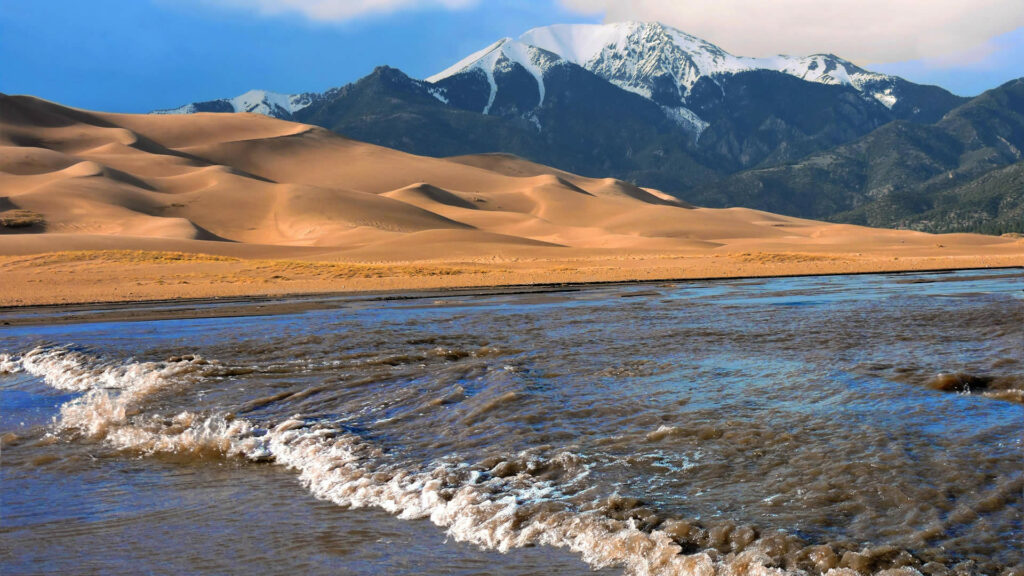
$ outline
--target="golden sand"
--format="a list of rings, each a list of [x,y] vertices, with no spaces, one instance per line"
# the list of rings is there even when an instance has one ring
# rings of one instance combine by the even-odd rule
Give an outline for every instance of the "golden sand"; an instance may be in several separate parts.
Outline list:
[[[1019,255],[1000,256],[890,257],[807,254],[763,254],[741,253],[705,255],[659,255],[562,259],[527,259],[393,263],[365,263],[251,259],[173,252],[122,251],[78,251],[0,257],[0,306],[101,302],[120,302],[190,298],[273,296],[337,292],[389,291],[539,284],[551,284],[850,273],[1020,266],[1024,263]]]

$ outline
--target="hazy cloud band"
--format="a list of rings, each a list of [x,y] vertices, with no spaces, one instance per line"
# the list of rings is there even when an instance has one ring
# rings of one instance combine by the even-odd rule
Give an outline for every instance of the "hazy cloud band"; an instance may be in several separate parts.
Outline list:
[[[1024,1],[1017,0],[644,0],[559,0],[563,7],[584,14],[603,14],[606,21],[657,20],[714,43],[737,55],[762,56],[784,53],[799,55],[830,52],[864,64],[912,60],[945,58],[955,62],[959,53],[969,58],[977,58],[987,53],[992,38],[1024,26]]]

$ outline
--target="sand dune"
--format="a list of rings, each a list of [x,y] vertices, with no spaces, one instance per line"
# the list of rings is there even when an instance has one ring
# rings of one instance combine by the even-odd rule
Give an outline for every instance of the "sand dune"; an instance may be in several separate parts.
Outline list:
[[[705,257],[757,253],[799,253],[894,258],[999,257],[1001,263],[1024,263],[1024,242],[1016,239],[965,235],[940,236],[821,223],[739,208],[717,210],[695,207],[663,193],[612,179],[585,178],[501,153],[443,159],[421,157],[347,139],[320,128],[250,114],[203,114],[175,116],[104,114],[72,109],[29,96],[0,96],[0,257],[74,249],[177,251],[257,257],[390,262],[528,260],[539,262],[588,262],[700,255]]]
[[[584,178],[505,155],[439,159],[419,157],[346,139],[321,129],[253,115],[203,114],[185,117],[102,114],[75,110],[27,97],[3,97],[5,152],[0,178],[3,194],[16,208],[40,214],[45,232],[151,236],[182,239],[216,239],[257,244],[325,246],[367,252],[367,245],[404,246],[397,235],[436,230],[468,230],[457,241],[493,248],[500,237],[511,246],[628,247],[672,248],[674,239],[715,241],[717,236],[776,236],[777,230],[720,211],[712,218],[691,212],[684,203],[617,180]],[[679,249],[692,247],[692,243],[678,242]]]

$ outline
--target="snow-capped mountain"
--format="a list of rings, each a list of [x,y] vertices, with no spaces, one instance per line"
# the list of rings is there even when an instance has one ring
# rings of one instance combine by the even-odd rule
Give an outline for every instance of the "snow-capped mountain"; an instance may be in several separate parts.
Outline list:
[[[620,87],[672,108],[684,106],[693,87],[703,78],[715,79],[720,76],[758,70],[778,71],[810,82],[850,86],[874,98],[891,109],[899,98],[894,92],[898,78],[866,71],[834,55],[815,55],[803,57],[779,56],[760,58],[735,56],[708,42],[657,22],[624,22],[604,25],[579,24],[550,26],[532,29],[515,40],[506,38],[427,79],[431,84],[471,70],[482,70],[491,80],[497,66],[509,67],[514,63],[522,65],[534,75],[543,93],[543,67],[556,65],[560,59],[581,66]]]
[[[645,97],[662,107],[665,116],[698,138],[713,119],[703,117],[709,84],[721,91],[727,78],[743,73],[761,71],[778,72],[812,83],[850,87],[866,98],[887,107],[898,118],[937,121],[936,112],[947,108],[944,98],[895,76],[870,72],[834,55],[750,57],[733,55],[709,42],[658,22],[626,22],[600,25],[584,24],[555,25],[531,29],[517,39],[505,38],[465,58],[446,69],[425,79],[429,92],[443,104],[487,114],[508,115],[510,111],[542,128],[533,110],[542,107],[548,91],[546,77],[555,67],[577,65],[618,87]],[[192,103],[173,110],[162,110],[155,113],[252,112],[288,119],[320,100],[329,100],[338,88],[324,93],[282,94],[256,89],[234,98]],[[695,97],[695,88],[702,88],[700,97]]]
[[[548,87],[547,76],[558,67],[577,66],[622,89],[640,95],[661,107],[663,115],[697,140],[721,112],[720,100],[729,98],[724,92],[738,87],[731,79],[746,73],[780,73],[809,83],[847,87],[857,92],[864,100],[884,106],[897,118],[936,120],[930,101],[934,94],[922,94],[918,87],[899,78],[870,72],[834,55],[820,54],[802,57],[778,56],[760,58],[736,56],[706,41],[660,23],[628,22],[603,25],[556,25],[533,29],[515,39],[505,38],[426,79],[436,99],[459,108],[494,115],[515,116],[532,122],[540,130],[544,129],[536,111],[543,106]]]
[[[291,118],[292,114],[312,104],[320,95],[313,93],[306,93],[289,95],[262,90],[251,90],[241,95],[233,98],[193,103],[174,109],[153,111],[154,114],[188,114],[200,112],[219,112],[232,113],[237,112],[254,113],[281,118]]]
[[[581,66],[586,62],[579,62],[560,54],[559,50],[576,57],[580,52],[581,43],[573,44],[555,41],[545,43],[545,48],[530,44],[531,39],[528,33],[519,39],[505,38],[467,57],[443,71],[427,78],[426,82],[436,85],[438,89],[431,92],[447,104],[450,100],[449,93],[454,92],[451,88],[452,80],[467,75],[485,79],[488,86],[487,102],[480,111],[484,114],[491,113],[499,90],[507,88],[517,69],[525,70],[532,77],[537,93],[537,103],[533,106],[521,106],[520,109],[538,108],[543,105],[546,91],[545,74],[555,67],[573,64]],[[666,116],[682,127],[698,136],[707,125],[694,112],[678,104],[674,106],[663,106]],[[633,89],[630,85],[615,84],[620,87],[645,96],[650,100],[650,91]],[[535,115],[528,112],[522,115],[537,125],[538,130],[542,129]],[[611,27],[598,27],[610,31]]]
[[[576,173],[614,175],[673,191],[691,190],[720,176],[747,169],[780,165],[855,140],[895,120],[932,124],[966,100],[937,87],[913,84],[897,77],[871,73],[833,55],[753,57],[737,56],[703,40],[659,23],[630,22],[604,25],[558,25],[532,29],[516,39],[502,39],[423,80],[411,78],[400,71],[383,65],[355,83],[323,92],[288,95],[256,90],[235,98],[196,103],[162,113],[253,112],[316,125],[356,138],[418,154],[446,156],[484,152],[509,152]]]

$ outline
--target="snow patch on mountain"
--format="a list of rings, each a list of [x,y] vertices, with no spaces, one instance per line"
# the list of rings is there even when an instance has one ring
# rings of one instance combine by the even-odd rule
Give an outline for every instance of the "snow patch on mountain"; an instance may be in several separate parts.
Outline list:
[[[428,92],[435,98],[441,102],[445,104],[449,104],[449,99],[447,96],[447,92],[444,88],[432,87],[428,88]]]
[[[162,115],[177,115],[192,114],[197,112],[197,107],[195,103],[191,103],[180,107],[172,109],[167,109],[155,110],[149,113],[151,114]]]
[[[610,25],[555,25],[532,29],[521,35],[519,39],[523,43],[545,49],[562,57],[571,62],[582,65],[591,60],[607,47],[622,49],[628,45],[630,26],[621,24]]]
[[[668,118],[685,130],[694,134],[695,142],[710,124],[702,119],[690,109],[683,107],[673,107],[661,106],[662,109]]]
[[[252,90],[230,100],[237,112],[244,112],[266,114],[270,111],[278,108],[287,110],[290,114],[305,106],[293,104],[293,96],[284,94],[259,90]]]
[[[471,54],[439,73],[426,78],[425,81],[433,84],[439,81],[465,71],[473,67],[481,67],[481,62],[484,58],[493,54],[505,43],[511,38],[504,38],[496,42],[481,50]]]
[[[818,54],[802,58],[779,57],[777,70],[805,80],[824,84],[847,85],[871,96],[890,109],[897,103],[898,99],[893,92],[896,81],[895,77],[867,71],[839,57],[829,54]]]
[[[441,72],[425,79],[427,83],[433,84],[462,73],[482,72],[490,85],[491,92],[488,103],[482,113],[487,114],[492,106],[499,88],[495,78],[496,73],[509,71],[515,65],[521,66],[535,79],[538,89],[538,107],[543,104],[546,94],[544,75],[546,71],[563,60],[559,57],[533,46],[526,45],[510,38],[504,38],[482,50],[474,53]]]
[[[539,134],[543,131],[542,125],[538,117],[533,112],[524,116],[524,118],[532,124],[536,129]]]
[[[494,78],[494,73],[498,60],[503,54],[502,47],[512,39],[504,38],[486,48],[471,55],[440,73],[425,79],[429,83],[434,83],[460,73],[475,71],[483,73],[490,87],[489,99],[482,112],[484,114],[488,114],[495,100],[498,88]]]
[[[543,104],[545,96],[545,85],[543,77],[543,71],[538,64],[537,49],[514,41],[509,40],[502,46],[503,54],[511,61],[517,63],[524,67],[534,78],[538,84],[539,96],[538,108]]]
[[[891,88],[881,92],[873,93],[872,96],[881,103],[890,109],[896,104],[898,100],[892,93],[892,89]]]

